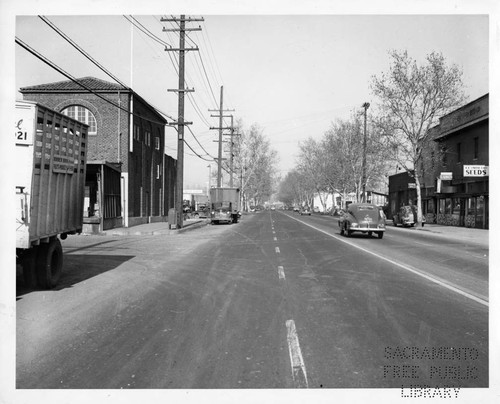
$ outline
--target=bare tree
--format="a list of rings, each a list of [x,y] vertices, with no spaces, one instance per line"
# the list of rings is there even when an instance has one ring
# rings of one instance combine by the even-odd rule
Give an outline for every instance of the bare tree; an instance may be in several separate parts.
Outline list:
[[[312,191],[313,193],[317,193],[324,210],[326,210],[326,198],[323,196],[330,191],[327,180],[327,165],[328,167],[330,157],[328,153],[325,149],[322,141],[317,141],[312,138],[308,138],[306,141],[299,143],[299,149],[298,164],[297,168],[301,174],[307,178],[306,184],[306,191]],[[312,202],[315,200],[313,195]]]
[[[418,223],[422,222],[422,208],[420,182],[422,175],[418,162],[422,157],[422,151],[431,139],[429,129],[438,123],[438,118],[464,103],[465,97],[463,93],[462,72],[456,65],[448,66],[442,53],[432,53],[426,56],[426,63],[421,66],[404,51],[391,51],[392,64],[388,72],[372,78],[371,88],[374,94],[379,100],[380,119],[378,121],[378,130],[382,131],[385,136],[385,147],[394,151],[394,157],[401,166],[409,173],[413,172],[415,180],[417,195],[417,201]]]
[[[252,125],[249,130],[245,130],[239,122],[239,129],[241,136],[236,140],[235,155],[235,166],[240,169],[240,173],[241,191],[246,201],[251,202],[255,205],[261,204],[273,194],[276,184],[276,165],[278,161],[278,155],[276,150],[272,149],[269,141],[263,134],[263,130],[256,124]]]
[[[292,170],[286,174],[285,178],[280,183],[278,195],[279,200],[289,205],[300,205],[305,202],[305,203],[310,204],[313,198],[314,188],[306,175],[296,170]]]

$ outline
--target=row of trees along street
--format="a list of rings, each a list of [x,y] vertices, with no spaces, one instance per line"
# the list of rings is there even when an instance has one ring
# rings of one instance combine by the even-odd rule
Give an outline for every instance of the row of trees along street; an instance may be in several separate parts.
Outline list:
[[[382,190],[387,187],[387,178],[397,165],[414,177],[417,195],[418,223],[422,220],[421,190],[422,168],[431,154],[430,150],[438,151],[433,156],[438,160],[440,149],[435,146],[429,129],[439,123],[439,118],[464,104],[466,100],[463,90],[462,71],[455,65],[448,66],[442,53],[432,53],[427,56],[424,63],[420,65],[404,51],[390,51],[390,70],[372,78],[370,88],[376,101],[369,111],[367,118],[365,175],[363,175],[363,144],[364,138],[363,111],[353,112],[351,118],[334,122],[320,140],[310,138],[299,144],[299,153],[295,168],[280,182],[278,199],[288,205],[306,203],[312,207],[313,193],[326,194],[339,193],[344,202],[348,194],[355,194],[357,200],[361,201],[363,189]]]
[[[245,128],[241,120],[237,120],[234,132],[239,134],[232,139],[233,147],[227,147],[226,151],[229,155],[228,159],[223,160],[222,165],[223,171],[226,173],[225,178],[229,178],[232,165],[233,179],[233,185],[240,188],[242,200],[242,206],[244,211],[248,211],[249,207],[260,205],[269,200],[277,185],[277,165],[279,160],[277,151],[272,148],[270,142],[264,135],[263,130],[258,124],[254,124],[248,129]],[[233,160],[231,164],[231,151]],[[228,184],[227,179],[224,183]]]

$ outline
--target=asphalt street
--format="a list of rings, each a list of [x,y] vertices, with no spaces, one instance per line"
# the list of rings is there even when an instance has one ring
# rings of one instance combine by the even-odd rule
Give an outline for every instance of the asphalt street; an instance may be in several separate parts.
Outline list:
[[[245,216],[239,224],[203,226],[189,232],[172,235],[73,236],[64,241],[65,269],[59,286],[52,291],[26,290],[20,277],[17,286],[17,324],[16,387],[20,389],[67,388],[89,389],[292,388],[397,388],[419,385],[423,386],[488,387],[488,247],[468,241],[453,240],[410,229],[388,228],[383,239],[361,235],[349,238],[340,236],[336,220],[328,216],[300,216],[291,212],[267,211]]]

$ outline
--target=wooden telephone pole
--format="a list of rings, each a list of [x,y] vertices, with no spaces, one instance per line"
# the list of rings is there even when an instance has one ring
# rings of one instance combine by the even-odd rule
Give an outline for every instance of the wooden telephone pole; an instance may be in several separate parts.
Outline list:
[[[231,130],[230,137],[231,135],[230,144],[230,174],[229,187],[233,187],[234,186],[233,182],[234,166],[234,143],[233,138],[234,136],[238,136],[242,135],[238,133],[234,133],[234,128],[233,115],[231,115]]]
[[[224,115],[224,112],[235,111],[233,110],[223,110],[223,86],[221,86],[219,110],[208,110],[214,112],[219,112],[219,115],[212,115],[210,116],[219,118],[219,127],[210,127],[211,130],[216,129],[219,131],[218,148],[218,156],[217,161],[218,165],[217,178],[217,187],[222,187],[222,145],[223,141],[222,139],[223,133],[221,132],[225,129],[231,129],[231,127],[223,127],[223,117],[230,117],[230,115]]]
[[[185,48],[185,35],[186,31],[200,31],[202,28],[185,28],[185,22],[205,21],[203,18],[199,19],[185,18],[185,15],[181,15],[180,18],[161,18],[162,22],[177,22],[180,28],[169,29],[163,28],[163,31],[172,31],[179,32],[180,37],[179,48],[166,47],[165,51],[179,51],[179,84],[178,89],[169,89],[168,91],[178,92],[178,121],[170,124],[177,126],[178,137],[177,158],[177,167],[176,186],[175,199],[176,221],[177,228],[183,228],[183,188],[184,142],[184,126],[193,123],[184,121],[184,93],[194,91],[194,89],[185,89],[185,52],[193,50],[198,51],[198,48]]]

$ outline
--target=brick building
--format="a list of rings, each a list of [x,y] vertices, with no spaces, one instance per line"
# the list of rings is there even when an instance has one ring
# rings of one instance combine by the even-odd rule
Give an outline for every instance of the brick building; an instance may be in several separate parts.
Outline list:
[[[422,208],[427,222],[448,225],[481,228],[489,228],[489,93],[440,118],[439,124],[431,129],[432,144],[428,148],[425,159],[420,162],[423,175],[421,182]],[[389,188],[391,209],[402,204],[416,203],[415,180],[407,173],[402,173],[389,177]]]
[[[153,107],[131,89],[123,86],[91,77],[86,77],[78,80],[83,86],[69,80],[20,88],[23,99],[34,101],[89,124],[88,143],[88,156],[84,218],[85,231],[96,232],[122,226],[128,227],[143,223],[166,220],[168,209],[174,207],[174,199],[176,172],[176,161],[164,153],[166,119]]]

